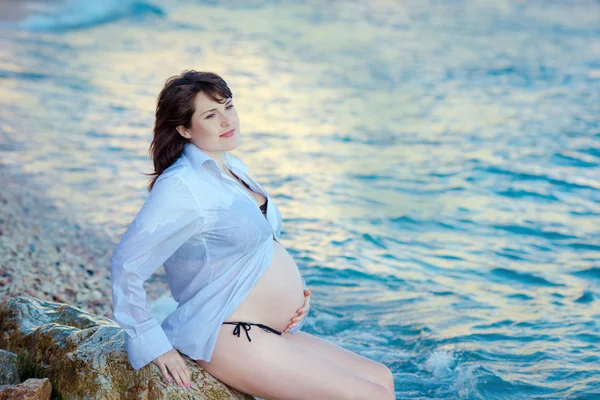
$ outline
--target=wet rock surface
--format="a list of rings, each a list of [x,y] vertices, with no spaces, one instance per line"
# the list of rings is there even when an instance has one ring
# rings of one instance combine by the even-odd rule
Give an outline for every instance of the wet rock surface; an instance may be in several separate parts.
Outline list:
[[[50,400],[51,398],[52,388],[49,379],[45,378],[41,379],[31,378],[24,382],[16,385],[0,387],[0,400]]]
[[[191,373],[192,385],[190,390],[165,381],[157,367],[152,362],[137,372],[130,366],[124,344],[124,331],[113,321],[104,317],[94,315],[71,305],[41,300],[30,296],[20,296],[0,301],[0,348],[20,355],[31,365],[36,365],[39,376],[47,378],[63,399],[253,399],[253,397],[240,393],[217,380],[201,368],[187,356],[182,356]]]

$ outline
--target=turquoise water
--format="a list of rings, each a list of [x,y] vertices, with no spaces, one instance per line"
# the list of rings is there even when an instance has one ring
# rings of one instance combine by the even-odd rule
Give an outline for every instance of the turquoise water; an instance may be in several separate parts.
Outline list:
[[[99,6],[83,1],[26,3],[0,23],[0,154],[2,162],[43,183],[54,201],[118,239],[146,197],[145,176],[151,167],[148,155],[156,96],[166,78],[186,68],[215,71],[230,83],[241,121],[242,145],[232,153],[242,158],[276,200],[284,219],[282,239],[314,293],[311,314],[304,329],[389,366],[394,374],[399,399],[600,399],[600,4],[596,1],[447,1],[248,2],[102,1]]]

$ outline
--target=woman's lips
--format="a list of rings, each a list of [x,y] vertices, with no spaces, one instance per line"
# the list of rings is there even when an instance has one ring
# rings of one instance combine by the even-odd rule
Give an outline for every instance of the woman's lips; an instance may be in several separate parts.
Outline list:
[[[222,137],[229,137],[233,135],[235,130],[236,129],[233,129],[219,136]]]

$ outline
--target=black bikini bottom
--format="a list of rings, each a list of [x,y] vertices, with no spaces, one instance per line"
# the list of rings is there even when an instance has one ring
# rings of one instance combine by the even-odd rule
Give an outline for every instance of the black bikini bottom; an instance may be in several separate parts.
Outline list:
[[[223,322],[223,324],[228,324],[237,325],[232,334],[240,337],[241,330],[240,327],[244,328],[247,338],[251,342],[250,336],[249,336],[248,332],[251,328],[251,325],[255,325],[259,327],[268,332],[274,333],[278,335],[282,335],[282,332],[276,330],[266,325],[262,324],[258,324],[243,322]]]

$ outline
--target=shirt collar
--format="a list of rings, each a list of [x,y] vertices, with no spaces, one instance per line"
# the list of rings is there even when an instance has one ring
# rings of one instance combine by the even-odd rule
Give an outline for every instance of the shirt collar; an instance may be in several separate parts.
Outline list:
[[[184,146],[184,154],[189,160],[196,171],[198,172],[204,163],[208,161],[209,163],[212,162],[217,170],[220,170],[215,160],[202,150],[192,143],[186,143]],[[248,170],[247,166],[243,162],[237,158],[225,152],[224,151],[224,156],[229,162],[233,171],[241,171],[247,175]]]

